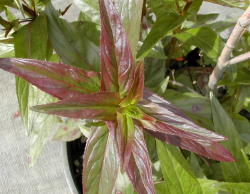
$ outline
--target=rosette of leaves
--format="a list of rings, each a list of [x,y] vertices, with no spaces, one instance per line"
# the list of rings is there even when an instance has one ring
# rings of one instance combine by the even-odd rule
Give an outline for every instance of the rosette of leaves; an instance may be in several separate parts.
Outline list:
[[[198,126],[177,108],[164,99],[144,88],[144,68],[143,61],[136,61],[133,56],[127,34],[120,17],[112,0],[100,0],[101,32],[100,54],[101,60],[101,73],[93,72],[61,63],[54,63],[32,59],[12,58],[0,58],[0,68],[21,77],[40,89],[58,99],[58,102],[32,107],[33,111],[77,119],[89,119],[101,121],[99,126],[92,127],[90,136],[87,141],[83,165],[83,193],[110,193],[117,192],[116,181],[120,171],[126,172],[136,191],[141,194],[148,193],[155,193],[150,157],[147,148],[144,137],[144,132],[162,141],[196,153],[207,158],[227,162],[234,161],[233,155],[217,142],[227,140],[222,136]]]

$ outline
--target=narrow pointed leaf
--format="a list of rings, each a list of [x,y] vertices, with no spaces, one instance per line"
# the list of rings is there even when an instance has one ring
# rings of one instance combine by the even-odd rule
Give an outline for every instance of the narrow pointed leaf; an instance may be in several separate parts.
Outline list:
[[[88,138],[84,156],[83,169],[83,181],[82,179],[83,187],[83,193],[90,194],[95,194],[112,193],[115,187],[117,177],[119,170],[119,158],[117,149],[117,145],[113,133],[115,132],[109,132],[106,126],[91,129],[94,130],[89,138]]]
[[[216,142],[203,141],[194,139],[181,138],[176,135],[168,135],[168,134],[150,130],[147,130],[148,133],[154,137],[168,144],[170,144],[195,153],[210,159],[227,162],[232,162],[235,160],[234,159],[229,151],[224,148],[223,146]]]
[[[135,72],[134,80],[133,84],[130,89],[128,95],[123,101],[121,104],[121,106],[123,106],[131,104],[135,104],[143,98],[144,86],[144,66],[143,62],[139,62],[136,67]]]
[[[120,156],[121,163],[122,169],[126,169],[127,166],[129,162],[132,152],[132,148],[134,140],[135,127],[132,118],[124,114],[118,113],[117,114],[118,127],[117,130],[117,138]]]
[[[222,173],[224,177],[225,180],[231,182],[246,182],[250,181],[250,165],[246,155],[243,151],[243,144],[238,133],[236,128],[232,120],[228,114],[224,109],[216,98],[211,91],[210,96],[211,105],[214,127],[215,131],[227,136],[230,140],[224,143],[225,147],[231,151],[236,160],[236,162],[232,163],[222,163],[221,165]]]
[[[166,100],[153,93],[148,90],[144,90],[144,98],[145,100],[139,103],[139,106],[144,112],[157,120],[158,123],[163,122],[167,123],[168,126],[172,126],[175,128],[179,128],[182,132],[184,137],[188,138],[190,133],[190,137],[199,137],[210,138],[214,140],[212,141],[222,141],[226,140],[226,138],[213,132],[199,126],[189,119],[185,114],[172,104]]]
[[[152,176],[152,168],[151,161],[149,156],[144,138],[143,131],[140,127],[136,126],[135,135],[135,137],[132,150],[134,156],[130,158],[130,161],[126,171],[129,177],[137,192],[141,194],[147,193],[148,194],[155,194],[155,190],[153,181]]]
[[[131,46],[132,54],[135,58],[136,56],[136,55],[140,33],[141,28],[142,10],[144,1],[142,0],[114,0],[116,6],[118,11],[121,16],[122,20],[122,22],[128,35],[129,42]]]
[[[221,161],[228,161],[232,162],[234,160],[229,151],[228,151],[219,144],[217,143],[226,139],[222,136],[218,135],[215,133],[198,126],[189,119],[180,111],[175,107],[167,101],[156,95],[146,90],[144,97],[149,101],[145,103],[140,101],[140,108],[147,113],[141,121],[144,128],[152,130],[151,134],[155,137],[160,139],[168,143],[196,153],[205,157]]]
[[[166,36],[169,32],[170,31],[177,27],[184,21],[184,17],[174,13],[171,13],[167,12],[164,10],[166,12],[164,12],[157,17],[157,20],[153,26],[150,32],[144,41],[144,42],[137,55],[137,58],[142,58],[146,57],[157,42]]]
[[[62,99],[77,95],[84,93],[96,92],[99,88],[99,77],[97,73],[93,72],[86,72],[79,68],[74,67],[60,63],[53,63],[49,62],[30,59],[26,59],[10,58],[12,59],[4,58],[0,58],[0,68],[4,70],[12,73],[21,77],[45,92],[57,98]]]
[[[134,61],[129,43],[128,38],[123,25],[119,14],[118,13],[112,0],[100,0],[101,26],[101,56],[102,66],[101,70],[102,76],[102,90],[107,91],[113,91],[117,92],[118,90],[122,97],[127,94],[133,82],[134,72]]]
[[[54,103],[32,107],[32,110],[43,113],[52,114],[65,117],[80,119],[86,119],[109,120],[114,120],[116,117],[116,112],[118,105],[120,101],[119,95],[115,93],[99,92],[100,93],[86,94],[85,94],[65,99],[56,103]]]
[[[47,3],[45,12],[48,17],[48,21],[49,37],[51,43],[58,55],[62,58],[63,62],[77,67],[81,67],[87,70],[99,71],[99,67],[100,61],[98,44],[97,46],[94,41],[87,37],[86,30],[81,27],[87,24],[81,23],[80,27],[76,25],[69,23],[65,20],[61,19],[58,12],[55,9],[51,3]],[[96,35],[96,32],[92,33]]]
[[[163,143],[159,141],[158,140],[156,144],[157,146],[157,152],[160,160],[161,168],[163,175],[165,181],[166,181],[165,185],[169,191],[168,193],[173,194],[177,193],[180,194],[192,193],[193,194],[198,194],[202,193],[202,191],[199,183],[192,172],[189,168],[189,165],[186,160],[181,153],[179,149],[171,145],[168,145]]]

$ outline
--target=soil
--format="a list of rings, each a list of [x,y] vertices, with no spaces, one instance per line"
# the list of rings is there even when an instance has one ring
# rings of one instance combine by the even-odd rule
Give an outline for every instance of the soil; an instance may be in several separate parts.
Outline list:
[[[79,194],[82,194],[82,170],[83,156],[86,144],[86,140],[83,136],[82,138],[80,138],[71,142],[68,142],[67,144],[68,162],[69,160],[70,171]]]

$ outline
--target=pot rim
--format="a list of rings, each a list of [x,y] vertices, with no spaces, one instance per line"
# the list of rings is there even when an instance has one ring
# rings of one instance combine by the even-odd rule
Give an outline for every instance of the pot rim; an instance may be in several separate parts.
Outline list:
[[[68,157],[67,142],[63,142],[61,146],[63,158],[64,173],[66,178],[66,181],[69,187],[72,194],[79,194],[75,185],[71,172],[69,164]]]

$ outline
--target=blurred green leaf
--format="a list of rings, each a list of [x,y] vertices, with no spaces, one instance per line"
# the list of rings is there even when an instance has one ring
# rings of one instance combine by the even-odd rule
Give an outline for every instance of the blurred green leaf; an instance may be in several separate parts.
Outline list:
[[[149,8],[151,8],[156,15],[160,15],[164,12],[169,12],[177,14],[180,13],[177,11],[179,11],[177,7],[176,0],[148,0],[148,4]]]
[[[166,69],[165,64],[165,60],[160,60],[153,58],[150,57],[145,59],[145,84],[146,86],[151,88],[152,90],[155,86],[157,91],[158,87],[158,85],[165,79],[165,75]]]
[[[206,98],[202,96],[197,93],[192,93],[188,92],[182,93],[184,92],[178,92],[174,90],[167,90],[164,96],[172,103],[176,105],[198,124],[209,129],[213,127],[212,119],[211,114],[211,110],[210,101]]]
[[[29,165],[32,166],[36,163],[41,153],[44,146],[47,141],[53,138],[53,134],[57,131],[53,131],[56,127],[58,120],[59,119],[55,116],[47,115],[48,114],[43,114],[32,111],[28,111],[28,132],[30,140],[30,154],[29,152],[30,158]],[[28,108],[38,104],[51,103],[56,101],[56,99],[38,89],[33,86],[29,85],[29,95],[27,107]]]
[[[73,0],[74,4],[82,11],[82,15],[85,20],[87,21],[91,21],[96,23],[100,23],[100,18],[99,9],[98,0]]]
[[[57,53],[62,59],[64,63],[89,70],[99,71],[100,58],[99,57],[99,50],[98,46],[94,40],[94,42],[90,39],[88,37],[91,32],[89,30],[85,32],[86,28],[84,23],[71,24],[64,20],[59,18],[59,14],[54,8],[51,3],[47,3],[46,12],[48,19],[49,36],[51,43],[53,47]],[[97,35],[96,29],[90,28],[93,30],[92,35]],[[89,22],[85,24],[89,26]]]
[[[189,29],[183,32],[176,34],[175,37],[182,42],[186,46],[195,46],[203,50],[203,53],[212,59],[212,60],[216,61],[220,54],[223,44],[223,43],[222,39],[218,36],[216,32],[214,32],[211,28],[205,27],[201,27],[197,28]]]
[[[0,43],[0,58],[13,57],[14,57],[15,53],[14,52],[14,48],[12,44],[6,44]]]
[[[198,181],[195,177],[192,172],[189,168],[189,166],[186,160],[181,153],[179,149],[174,146],[162,143],[162,142],[157,140],[157,152],[160,160],[161,166],[162,171],[164,179],[166,182],[166,187],[168,191],[167,193],[172,194],[188,194],[186,193],[198,194],[202,193],[202,191],[200,185]]]
[[[29,111],[29,107],[34,105],[46,103],[54,101],[54,98],[42,92],[36,88],[32,86],[22,79],[17,77],[16,80],[16,87],[20,110],[23,119],[27,129],[27,133],[30,137],[30,166],[33,166],[42,150],[44,144],[49,138],[52,129],[55,124],[56,117],[37,113]],[[46,16],[42,15],[37,17],[35,21],[21,28],[15,35],[14,39],[15,53],[16,57],[26,58],[43,59],[47,59],[48,55],[50,49],[48,45],[48,40],[47,21]]]
[[[243,151],[243,145],[240,138],[238,133],[232,120],[228,114],[223,108],[211,91],[210,96],[212,114],[214,126],[214,130],[220,134],[221,134],[228,138],[229,140],[224,143],[225,147],[230,151],[236,160],[236,162],[229,163],[222,163],[220,164],[225,181],[235,182],[239,182],[250,181],[250,165],[248,160],[247,157]]]
[[[236,183],[224,182],[225,183],[220,183],[219,186],[220,186],[220,190],[229,192],[231,194],[249,194],[250,188],[250,183],[244,182],[240,183]]]
[[[143,0],[114,0],[114,2],[118,10],[121,15],[123,24],[128,35],[128,37],[130,44],[133,56],[136,57],[137,48],[140,35],[141,25],[142,8],[143,4]]]
[[[220,4],[219,5],[234,7],[243,8],[247,8],[249,5],[250,1],[248,0],[205,0],[212,3]]]
[[[55,128],[53,129],[49,129],[54,131],[53,140],[60,141],[64,141],[66,142],[75,140],[80,137],[82,136],[81,127],[84,127],[86,123],[85,120],[69,119],[67,119],[59,120],[59,117]]]
[[[21,58],[47,59],[46,58],[48,53],[48,40],[47,23],[46,16],[42,15],[41,15],[33,22],[19,29],[15,35],[14,40],[15,56]],[[28,128],[28,104],[29,88],[29,84],[24,80],[18,77],[16,79],[16,91],[19,104],[20,111],[25,124]],[[30,134],[30,132],[27,133]]]
[[[0,6],[3,5],[8,5],[12,4],[14,0],[1,0],[0,2]]]
[[[138,52],[137,56],[138,58],[142,58],[148,55],[148,54],[152,48],[157,42],[163,38],[172,30],[178,26],[184,21],[184,17],[181,16],[177,14],[165,12],[162,13],[162,14],[158,16],[156,21],[153,26],[150,32],[144,41],[143,45],[142,46]]]
[[[198,179],[199,182],[201,186],[202,190],[202,194],[219,194],[219,185],[217,181],[211,180],[209,180],[204,178],[202,179]]]

